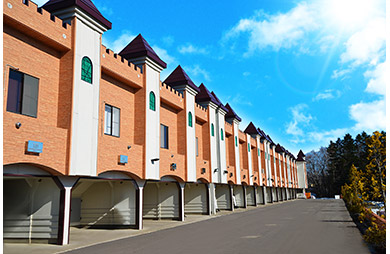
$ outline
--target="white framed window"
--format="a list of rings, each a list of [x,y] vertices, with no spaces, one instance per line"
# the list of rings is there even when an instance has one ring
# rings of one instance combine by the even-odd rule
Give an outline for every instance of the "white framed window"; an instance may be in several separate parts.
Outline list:
[[[104,134],[119,137],[120,135],[120,109],[110,105],[106,104],[105,107],[105,117]]]
[[[166,126],[162,124],[160,124],[160,147],[165,149],[169,149],[169,131],[168,126]]]

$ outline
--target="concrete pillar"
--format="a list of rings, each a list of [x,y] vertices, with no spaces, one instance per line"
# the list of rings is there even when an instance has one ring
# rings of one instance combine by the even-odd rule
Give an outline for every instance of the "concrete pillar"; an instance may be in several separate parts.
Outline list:
[[[143,197],[144,187],[146,183],[146,181],[144,180],[137,180],[135,185],[136,189],[136,228],[140,230],[143,229]]]
[[[184,221],[185,216],[184,213],[184,192],[185,184],[184,182],[182,183],[180,182],[178,183],[179,187],[179,210],[180,208],[179,214],[180,212],[179,216],[179,220],[181,221]]]
[[[261,187],[263,188],[263,194],[262,192],[263,196],[263,203],[264,205],[267,204],[267,199],[266,186]]]
[[[60,207],[59,216],[58,235],[58,239],[57,241],[59,245],[65,245],[69,244],[70,226],[71,201],[71,195],[72,189],[78,181],[80,179],[77,177],[59,176],[53,178],[59,188],[61,189],[60,194]]]
[[[246,190],[246,186],[245,185],[241,186],[243,187],[244,203],[244,208],[247,208],[247,199]]]
[[[210,198],[211,212],[212,214],[216,214],[217,210],[218,206],[217,208],[216,192],[216,188],[215,184],[211,183],[209,184],[208,185],[210,193]]]
[[[257,207],[257,186],[254,186],[254,199],[255,207]]]
[[[233,189],[233,185],[229,185],[230,189],[229,187],[230,191],[230,195],[231,205],[231,211],[234,211],[234,206],[233,197],[234,193]]]
[[[212,213],[212,204],[211,200],[212,201],[211,193],[211,189],[210,185],[212,184],[206,184],[207,191],[208,199],[207,197],[208,207],[208,215],[211,215]]]

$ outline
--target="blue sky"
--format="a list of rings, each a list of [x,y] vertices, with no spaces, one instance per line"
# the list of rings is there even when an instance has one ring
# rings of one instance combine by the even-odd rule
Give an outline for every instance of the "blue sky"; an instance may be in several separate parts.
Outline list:
[[[386,59],[385,0],[329,0],[295,1],[280,0],[266,1],[146,1],[92,0],[106,18],[112,22],[112,29],[103,35],[103,44],[118,53],[125,46],[140,32],[169,67],[160,74],[162,81],[180,64],[198,86],[202,81],[209,89],[214,91],[224,104],[228,102],[243,120],[239,129],[244,130],[250,121],[270,135],[276,143],[280,143],[295,154],[301,149],[305,152],[324,146],[347,133],[354,135],[363,131],[385,130],[385,63]],[[40,5],[46,1],[35,1]]]

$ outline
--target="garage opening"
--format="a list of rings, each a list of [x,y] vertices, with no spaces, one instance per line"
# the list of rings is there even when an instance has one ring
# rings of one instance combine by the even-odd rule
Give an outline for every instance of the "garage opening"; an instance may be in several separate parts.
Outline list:
[[[184,191],[185,196],[184,201],[184,210],[185,214],[208,214],[208,203],[209,205],[208,196],[208,189],[206,184],[200,183],[186,183]]]
[[[148,181],[144,187],[143,212],[143,219],[180,219],[180,190],[178,184],[175,182],[150,182]]]
[[[244,190],[242,185],[235,185],[233,188],[233,194],[235,197],[236,202],[236,206],[239,207],[244,208],[245,206],[245,199]]]
[[[271,203],[273,202],[272,197],[272,192],[271,188],[272,189],[271,187],[267,187],[266,189],[267,195],[266,194],[267,203]]]
[[[230,190],[230,186],[226,184],[216,184],[215,187],[215,192],[217,203],[218,209],[223,210],[231,210],[231,203]]]
[[[247,186],[246,189],[246,195],[247,205],[254,206],[256,206],[255,194],[255,190],[254,186]]]
[[[94,228],[133,228],[136,224],[136,191],[133,182],[130,180],[111,180],[89,179],[81,179],[72,190],[71,209],[71,216],[70,220],[71,226]]]
[[[59,208],[60,198],[60,189],[51,177],[9,177],[5,176],[3,179],[3,237],[5,242],[29,242],[56,243],[58,236]]]
[[[263,188],[262,186],[258,186],[256,189],[256,200],[257,204],[264,204]]]

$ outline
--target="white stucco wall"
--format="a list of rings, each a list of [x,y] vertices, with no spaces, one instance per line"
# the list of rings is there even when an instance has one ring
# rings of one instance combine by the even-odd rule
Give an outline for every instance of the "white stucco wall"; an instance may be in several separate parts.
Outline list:
[[[195,130],[196,126],[195,107],[195,94],[188,90],[185,91],[186,115],[186,149],[187,155],[186,153],[187,159],[187,181],[192,182],[196,182],[196,134]],[[189,126],[189,111],[192,115],[192,127]]]
[[[233,126],[234,142],[235,160],[236,178],[236,184],[241,184],[241,177],[240,163],[239,144],[239,140],[238,136],[239,130],[239,122],[235,120],[233,120]],[[237,146],[236,143],[236,138],[237,140]]]
[[[247,147],[248,165],[249,175],[249,184],[252,185],[253,185],[253,176],[252,178],[253,172],[252,158],[251,156],[252,150],[250,140],[251,142],[251,136],[248,134],[246,134],[247,144],[248,147],[249,144],[249,148]]]
[[[70,163],[70,175],[79,175],[96,176],[97,156],[98,127],[99,111],[99,98],[100,76],[100,38],[101,34],[95,30],[91,28],[91,24],[76,18],[75,44],[74,75],[72,123],[71,150]],[[93,67],[92,72],[92,84],[81,80],[81,70],[82,58],[86,55],[92,62]]]

